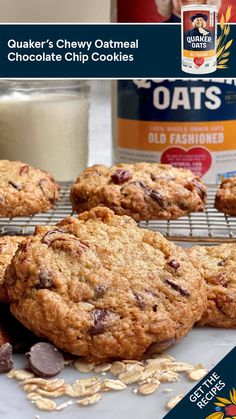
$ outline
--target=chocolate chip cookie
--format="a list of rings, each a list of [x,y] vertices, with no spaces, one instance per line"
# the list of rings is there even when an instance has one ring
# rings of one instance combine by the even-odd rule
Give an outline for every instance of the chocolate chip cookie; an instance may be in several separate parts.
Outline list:
[[[187,334],[193,325],[201,316],[206,307],[206,293],[204,280],[194,267],[185,251],[167,240],[156,232],[139,228],[131,218],[126,216],[116,216],[109,208],[97,207],[80,215],[78,219],[70,217],[53,226],[38,227],[34,236],[27,238],[20,246],[7,271],[6,285],[11,304],[11,310],[14,316],[37,335],[48,339],[60,349],[97,361],[112,358],[119,359],[124,358],[139,359],[157,350],[162,351]]]
[[[58,198],[59,188],[54,179],[51,175],[39,169],[34,168],[24,163],[17,161],[0,160],[0,217],[6,217],[27,216],[46,211],[53,207],[54,204]]]
[[[213,327],[236,328],[236,243],[229,243],[216,246],[194,246],[189,252],[190,255],[193,262],[202,274],[206,282],[207,286],[208,301],[207,308],[198,324],[202,326],[208,325]]]
[[[10,263],[19,245],[25,237],[15,236],[1,236],[0,239],[0,301],[3,302],[7,302],[7,296],[6,291],[4,285],[5,272],[7,267]]]
[[[224,179],[221,184],[217,191],[215,199],[215,208],[219,211],[232,216],[236,216],[236,176],[226,179]]]
[[[203,211],[206,198],[206,188],[199,177],[195,176],[191,171],[180,168],[175,168],[169,165],[146,163],[138,163],[136,164],[119,164],[115,166],[109,167],[102,165],[96,165],[86,169],[77,179],[72,188],[71,194],[71,198],[73,209],[79,213],[92,208],[98,205],[108,207],[114,211],[117,215],[128,215],[137,221],[157,219],[164,219],[168,220],[177,218],[196,211]]]

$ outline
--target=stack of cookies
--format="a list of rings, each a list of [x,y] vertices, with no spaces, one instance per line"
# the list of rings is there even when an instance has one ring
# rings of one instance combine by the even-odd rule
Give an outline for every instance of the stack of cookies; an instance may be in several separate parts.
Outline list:
[[[236,245],[228,244],[212,247],[195,246],[189,251],[180,248],[157,232],[138,228],[136,221],[158,219],[173,219],[197,211],[203,211],[206,199],[206,188],[202,181],[190,171],[165,165],[141,163],[132,165],[119,165],[109,168],[100,164],[87,169],[78,178],[72,187],[71,194],[73,209],[80,214],[78,218],[70,217],[52,226],[38,226],[33,236],[23,238],[3,237],[0,243],[0,300],[8,303],[12,313],[21,323],[41,338],[46,339],[62,350],[98,362],[109,359],[141,359],[155,352],[161,352],[185,336],[194,324],[218,327],[236,327],[236,307]],[[1,214],[13,216],[22,209],[24,214],[36,211],[36,203],[43,210],[54,203],[58,195],[58,188],[50,175],[32,168],[23,170],[19,162],[4,162],[4,168],[13,163],[15,172],[9,170],[10,182],[5,173],[2,189],[3,200]],[[30,190],[27,179],[30,175],[35,182]],[[9,202],[9,190],[12,194],[11,199],[12,205],[3,205]],[[20,188],[15,188],[11,183],[21,184]]]

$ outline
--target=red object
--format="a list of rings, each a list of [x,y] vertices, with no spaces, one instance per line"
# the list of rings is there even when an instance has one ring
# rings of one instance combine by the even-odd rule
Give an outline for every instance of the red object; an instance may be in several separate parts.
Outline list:
[[[170,164],[176,167],[181,167],[192,170],[197,176],[202,176],[209,170],[211,166],[212,160],[210,153],[205,148],[199,147],[194,147],[188,150],[183,149],[178,147],[171,147],[164,151],[161,157],[161,163]]]
[[[155,1],[156,0],[117,0],[118,16],[118,22],[164,22],[166,19],[157,12],[157,7]],[[236,9],[235,0],[222,0],[222,6],[219,12],[218,19],[219,22],[222,15],[222,12],[226,14],[227,7],[231,5],[232,7],[230,22],[236,22]]]
[[[226,414],[232,416],[236,415],[236,405],[228,405],[230,406],[226,406],[225,409]]]
[[[199,67],[204,63],[205,59],[202,57],[195,57],[194,59],[194,63]]]

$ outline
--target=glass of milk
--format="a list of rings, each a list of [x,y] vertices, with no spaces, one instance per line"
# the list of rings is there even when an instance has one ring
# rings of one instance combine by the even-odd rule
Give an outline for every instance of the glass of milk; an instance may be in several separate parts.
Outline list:
[[[20,160],[39,168],[50,172],[60,181],[72,180],[86,167],[88,158],[88,127],[90,86],[88,81],[80,80],[28,80],[24,81],[10,80],[0,80],[0,159]]]

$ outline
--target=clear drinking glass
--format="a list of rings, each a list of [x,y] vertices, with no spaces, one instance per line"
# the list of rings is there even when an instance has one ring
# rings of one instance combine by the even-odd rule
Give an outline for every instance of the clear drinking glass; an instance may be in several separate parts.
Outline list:
[[[86,167],[88,159],[88,123],[90,100],[90,86],[89,81],[79,80],[26,80],[22,81],[12,80],[0,80],[0,159],[19,160],[30,164],[41,169],[51,172],[58,181],[72,180]]]

